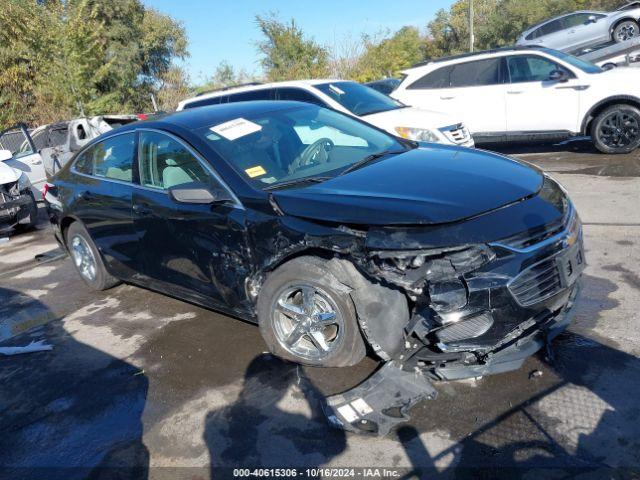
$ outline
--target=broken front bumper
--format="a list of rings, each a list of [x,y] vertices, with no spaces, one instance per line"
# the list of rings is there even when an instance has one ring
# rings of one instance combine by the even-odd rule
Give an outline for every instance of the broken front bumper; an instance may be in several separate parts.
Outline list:
[[[456,380],[506,372],[519,369],[526,359],[545,346],[568,327],[572,320],[574,312],[573,307],[580,290],[579,282],[572,288],[569,301],[561,310],[540,323],[534,320],[528,324],[521,326],[521,334],[503,344],[499,347],[480,358],[473,361],[465,360],[450,362],[443,362],[440,366],[431,368],[432,375],[441,380]],[[415,357],[419,359],[419,352]]]
[[[13,226],[29,216],[31,206],[33,201],[31,196],[28,194],[22,194],[18,196],[8,196],[10,195],[0,193],[0,228]]]

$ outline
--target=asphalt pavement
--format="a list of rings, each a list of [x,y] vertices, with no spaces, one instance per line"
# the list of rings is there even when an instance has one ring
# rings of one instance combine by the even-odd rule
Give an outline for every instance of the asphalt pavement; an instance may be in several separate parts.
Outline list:
[[[377,362],[369,357],[356,367],[341,369],[312,369],[285,363],[268,354],[256,326],[153,292],[125,284],[97,295],[84,287],[69,259],[61,255],[43,215],[37,230],[0,240],[0,346],[14,346],[42,340],[54,348],[49,351],[0,358],[0,478],[217,478],[231,472],[218,468],[285,467],[393,467],[406,478],[602,478],[630,478],[640,474],[640,186],[640,153],[614,157],[594,152],[587,142],[573,142],[556,146],[512,146],[501,150],[542,167],[567,188],[583,221],[588,265],[574,323],[555,341],[552,360],[541,354],[529,359],[519,371],[473,380],[435,384],[440,397],[416,405],[408,422],[384,438],[351,435],[329,427],[320,408],[321,397],[356,386],[376,368]]]

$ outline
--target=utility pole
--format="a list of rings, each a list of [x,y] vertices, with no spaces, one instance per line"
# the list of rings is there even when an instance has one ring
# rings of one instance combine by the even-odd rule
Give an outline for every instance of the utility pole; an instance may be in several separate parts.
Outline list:
[[[469,44],[470,52],[474,52],[474,45],[475,41],[474,34],[474,0],[469,0]]]

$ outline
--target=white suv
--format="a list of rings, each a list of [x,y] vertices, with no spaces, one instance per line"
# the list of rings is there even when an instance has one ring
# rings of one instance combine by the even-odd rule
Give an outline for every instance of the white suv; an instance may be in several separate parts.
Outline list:
[[[455,118],[443,113],[425,109],[411,108],[373,89],[355,82],[340,80],[305,80],[260,84],[249,84],[203,94],[180,102],[177,110],[185,109],[215,104],[256,100],[277,100],[300,101],[315,104],[357,117],[394,135],[412,140],[474,147],[474,142],[465,125],[460,121],[460,117]]]
[[[620,68],[607,71],[568,54],[545,48],[515,47],[447,58],[427,63],[405,71],[406,78],[391,95],[407,104],[418,107],[425,106],[446,111],[463,118],[477,143],[493,143],[505,141],[559,140],[574,136],[590,135],[595,146],[604,153],[627,153],[640,146],[640,69]]]

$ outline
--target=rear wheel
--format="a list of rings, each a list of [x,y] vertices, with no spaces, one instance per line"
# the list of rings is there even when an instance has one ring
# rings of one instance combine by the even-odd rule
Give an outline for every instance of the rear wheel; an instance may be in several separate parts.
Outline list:
[[[118,279],[107,272],[105,268],[101,257],[94,243],[86,230],[80,223],[76,221],[70,225],[66,233],[66,244],[75,267],[84,282],[94,290],[100,291],[108,289],[120,283]]]
[[[640,30],[638,25],[635,21],[631,20],[625,20],[617,25],[614,29],[612,37],[615,42],[618,43],[626,41],[631,39],[639,35]]]
[[[592,140],[596,148],[604,153],[615,154],[622,154],[631,152],[640,145],[640,110],[632,106],[621,104],[612,106],[599,113],[593,121],[591,127],[591,134]]]
[[[306,365],[329,367],[338,367],[354,365],[364,357],[366,351],[364,341],[361,335],[354,307],[348,292],[340,288],[341,284],[323,265],[324,260],[314,257],[300,257],[281,266],[270,275],[265,282],[260,293],[257,308],[261,334],[271,351],[282,358]]]

